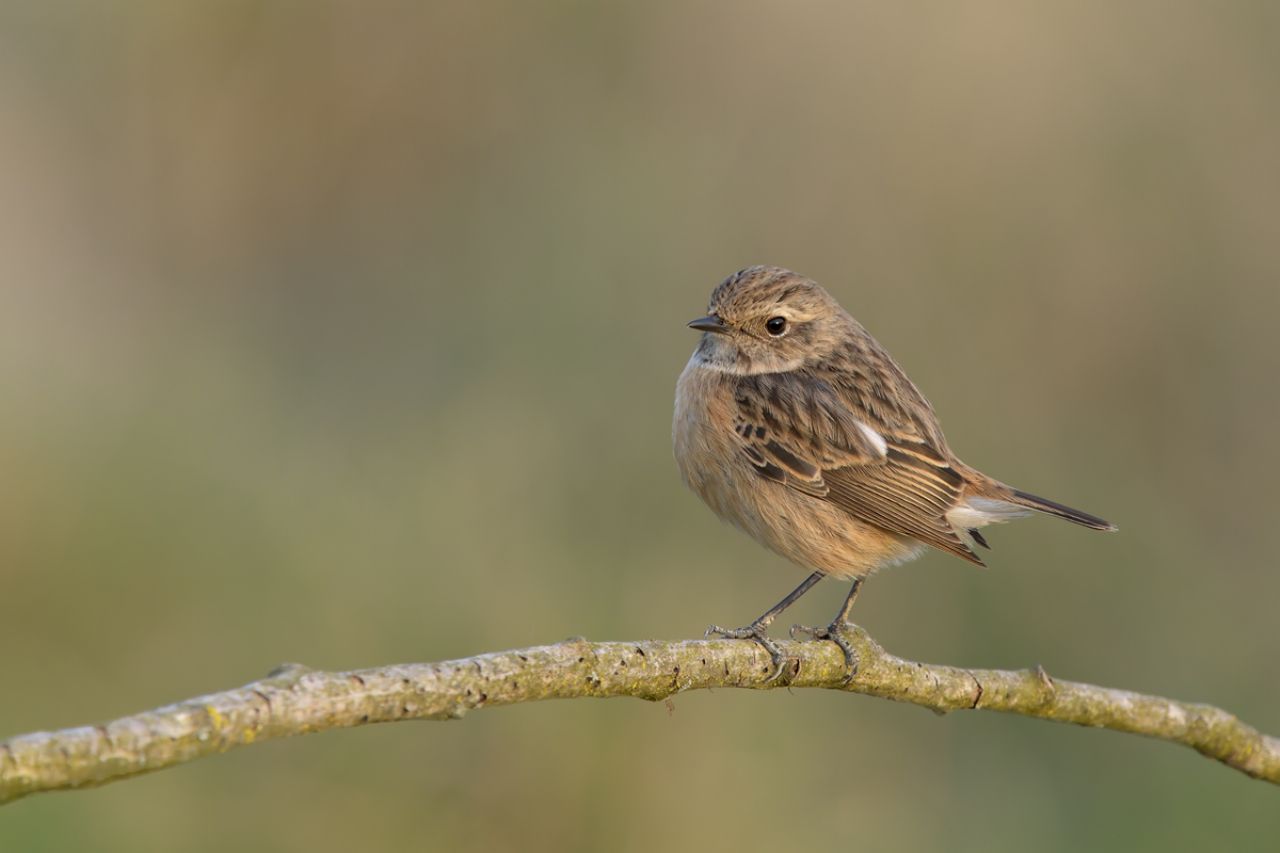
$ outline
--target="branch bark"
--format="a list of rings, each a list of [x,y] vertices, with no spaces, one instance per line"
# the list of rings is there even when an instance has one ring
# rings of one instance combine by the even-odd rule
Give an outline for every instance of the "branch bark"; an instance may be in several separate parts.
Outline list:
[[[763,689],[779,687],[836,689],[915,704],[943,713],[958,710],[985,709],[1138,734],[1188,746],[1254,778],[1280,783],[1280,739],[1265,735],[1220,708],[1051,678],[1041,668],[1019,671],[967,669],[907,661],[888,654],[860,628],[849,635],[861,659],[857,677],[845,686],[842,654],[829,642],[779,642],[790,661],[782,677],[770,683],[771,660],[755,643],[729,640],[590,643],[583,639],[438,663],[404,664],[346,672],[323,672],[290,663],[241,688],[199,697],[95,726],[20,735],[0,744],[0,804],[37,792],[95,786],[265,740],[379,722],[456,719],[479,708],[558,698],[627,696],[657,701],[682,691],[720,687]]]

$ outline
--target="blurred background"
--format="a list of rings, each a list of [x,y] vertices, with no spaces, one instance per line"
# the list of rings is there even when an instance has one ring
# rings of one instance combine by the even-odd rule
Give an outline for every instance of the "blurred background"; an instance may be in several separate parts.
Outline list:
[[[896,356],[938,409],[953,445],[967,461],[1009,482],[1111,518],[1122,532],[1107,537],[1041,518],[993,531],[988,572],[937,553],[874,578],[855,615],[891,652],[927,661],[990,667],[1044,666],[1056,676],[1211,702],[1280,733],[1274,516],[1280,359],[1280,9],[1268,3],[479,3],[9,2],[0,7],[0,388],[0,736],[98,721],[252,680],[286,659],[325,669],[436,660],[584,635],[593,639],[681,638],[754,618],[803,575],[723,524],[680,485],[669,450],[672,392],[712,286],[752,263],[787,265],[823,282]],[[675,697],[672,709],[631,700],[561,702],[484,711],[458,723],[372,727],[262,745],[102,789],[21,800],[0,814],[0,850],[15,851],[798,849],[824,845],[906,850],[1271,849],[1280,826],[1276,790],[1169,744],[991,714],[935,715],[882,701],[814,691],[720,691]],[[845,591],[824,583],[783,621],[825,622]]]

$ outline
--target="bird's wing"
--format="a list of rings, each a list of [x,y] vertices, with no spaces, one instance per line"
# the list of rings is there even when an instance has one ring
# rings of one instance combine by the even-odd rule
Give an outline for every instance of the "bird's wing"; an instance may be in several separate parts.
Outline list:
[[[979,565],[984,564],[946,519],[946,512],[958,503],[964,483],[962,474],[954,468],[928,406],[911,385],[920,405],[908,406],[891,395],[876,395],[873,390],[882,386],[848,377],[778,373],[742,376],[735,393],[736,419],[734,428],[745,456],[760,476],[834,504],[856,518],[891,532],[908,536]]]

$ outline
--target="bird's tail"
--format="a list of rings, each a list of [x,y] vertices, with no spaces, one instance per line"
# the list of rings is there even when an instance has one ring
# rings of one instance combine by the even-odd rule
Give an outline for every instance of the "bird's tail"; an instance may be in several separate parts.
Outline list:
[[[1093,515],[1035,495],[1015,489],[1010,489],[1009,493],[1003,496],[1004,501],[1061,518],[1092,529],[1107,531],[1117,531],[1117,527],[1109,522]]]

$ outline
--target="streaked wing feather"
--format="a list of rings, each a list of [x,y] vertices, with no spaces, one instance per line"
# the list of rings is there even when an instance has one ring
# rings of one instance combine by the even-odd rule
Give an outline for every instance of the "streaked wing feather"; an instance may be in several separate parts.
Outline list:
[[[828,382],[810,377],[802,383],[791,374],[763,374],[743,377],[735,397],[737,404],[736,434],[741,440],[743,454],[762,477],[835,504],[857,518],[888,531],[908,536],[977,564],[984,564],[944,517],[958,501],[964,478],[950,465],[949,454],[935,442],[936,428],[909,418],[883,398],[872,401],[861,398],[853,384]]]
[[[962,481],[954,469],[936,467],[891,445],[886,464],[881,466],[852,466],[822,472],[829,491],[827,498],[856,517],[889,531],[911,536],[927,544],[977,564],[984,565],[974,551],[964,542],[946,519],[945,513],[958,502]]]

